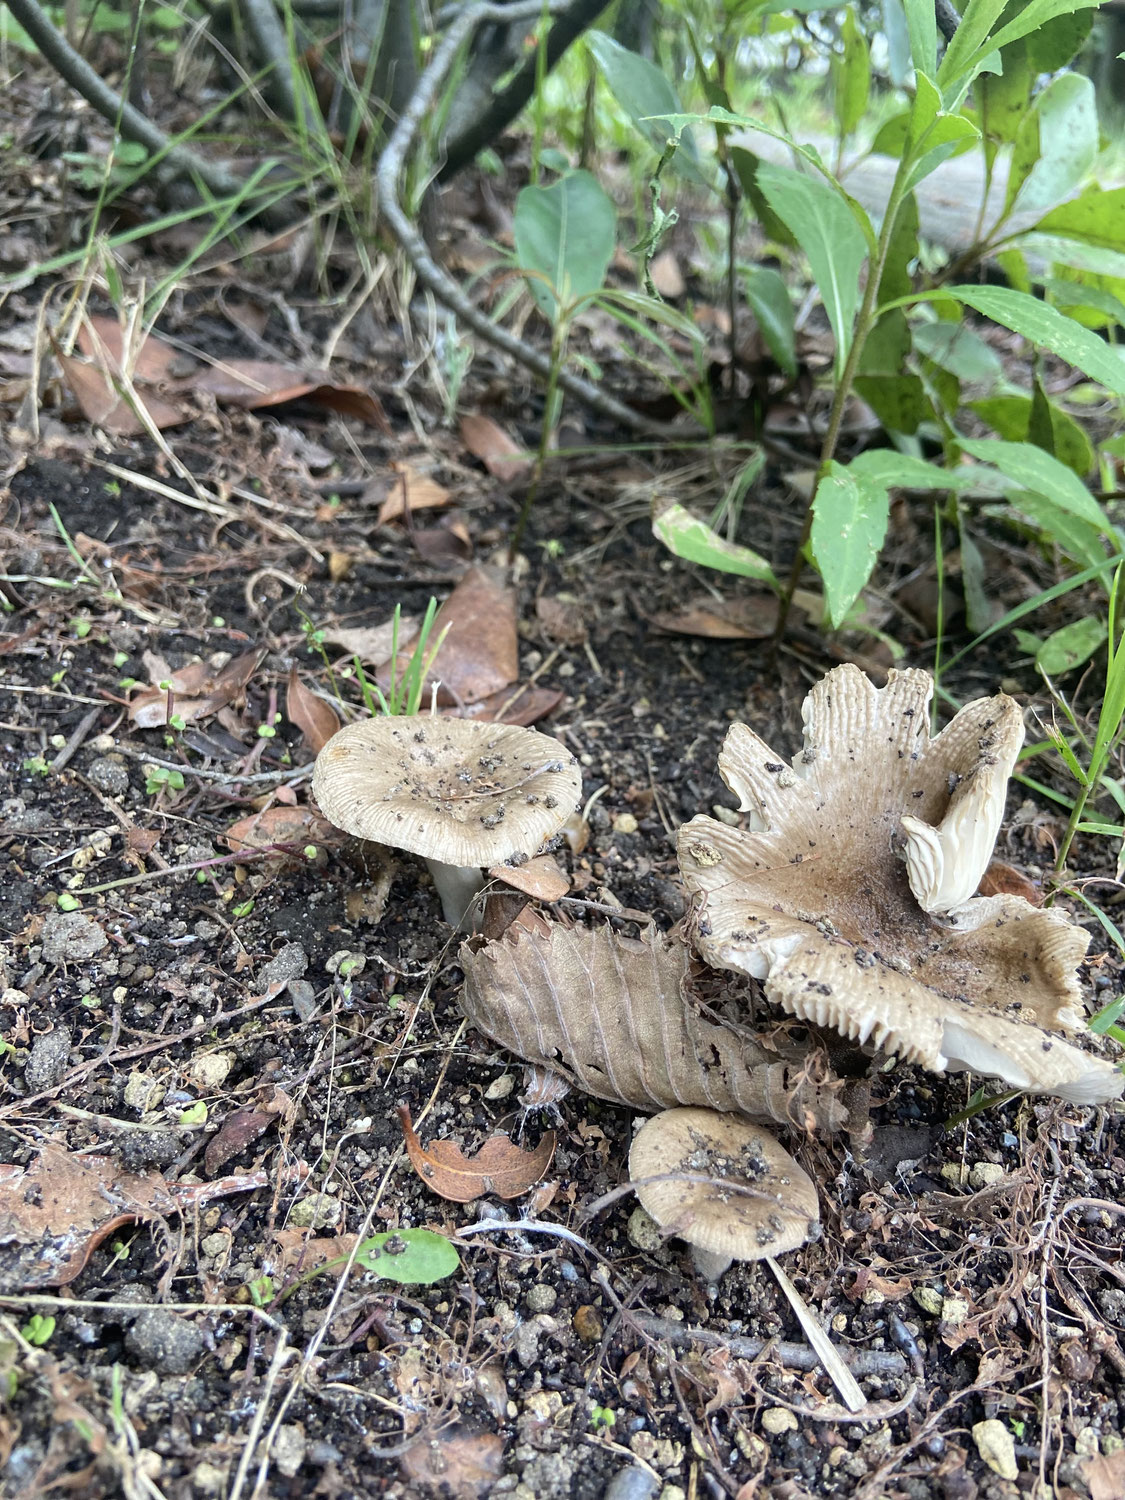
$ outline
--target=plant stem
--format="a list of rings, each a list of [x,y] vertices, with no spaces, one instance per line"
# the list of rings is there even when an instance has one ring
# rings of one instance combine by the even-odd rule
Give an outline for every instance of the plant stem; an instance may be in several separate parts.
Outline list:
[[[566,338],[565,323],[560,310],[560,318],[552,339],[550,370],[548,375],[543,416],[534,471],[509,544],[508,557],[509,566],[515,562],[539,487],[549,451],[560,372],[564,358]]]
[[[914,152],[901,158],[890,193],[873,260],[869,262],[869,270],[850,348],[835,393],[818,465],[817,486],[824,476],[835,454],[848,398],[858,370],[867,338],[874,324],[878,293],[890,248],[898,213],[906,196],[907,177],[914,164]],[[813,521],[816,486],[807,509],[789,576],[781,598],[774,641],[781,639],[804,565],[804,552],[810,538]]]

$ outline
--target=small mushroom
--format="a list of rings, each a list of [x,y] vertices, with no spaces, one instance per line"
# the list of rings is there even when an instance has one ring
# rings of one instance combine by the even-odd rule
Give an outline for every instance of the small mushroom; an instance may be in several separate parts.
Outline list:
[[[696,900],[692,915],[694,943],[705,961],[762,979],[768,999],[804,1020],[939,1072],[961,1068],[1002,1078],[1009,1086],[1089,1104],[1118,1098],[1125,1080],[1112,1063],[1061,1040],[1058,1032],[1081,1028],[1083,1016],[1077,974],[1089,937],[1059,909],[1038,909],[1014,894],[974,898],[1002,819],[1007,781],[1023,736],[1019,707],[1004,695],[969,704],[932,740],[927,729],[932,680],[924,671],[891,672],[886,688],[876,689],[854,665],[835,668],[810,691],[803,707],[805,744],[789,766],[744,725],[732,725],[720,756],[719,771],[749,817],[750,831],[698,816],[679,831],[679,856],[686,886]]]
[[[423,715],[374,718],[347,726],[332,736],[316,758],[312,791],[326,819],[356,837],[419,855],[426,861],[451,926],[470,928],[476,899],[484,883],[482,868],[533,855],[571,816],[581,793],[581,773],[573,757],[557,739],[525,727]]]
[[[820,1218],[815,1184],[773,1137],[744,1117],[695,1107],[666,1110],[646,1121],[633,1140],[628,1167],[641,1205],[667,1235],[683,1238],[698,1252],[708,1275],[717,1274],[728,1261],[767,1259],[797,1248],[815,1235]]]

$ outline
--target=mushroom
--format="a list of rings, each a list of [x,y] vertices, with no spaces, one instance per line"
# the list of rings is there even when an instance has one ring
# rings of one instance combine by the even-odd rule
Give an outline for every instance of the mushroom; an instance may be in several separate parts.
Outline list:
[[[456,927],[471,926],[474,905],[485,880],[481,868],[534,855],[571,815],[581,793],[581,773],[573,757],[557,739],[525,727],[423,715],[373,718],[341,728],[321,749],[314,768],[313,793],[326,819],[351,835],[419,855],[427,862],[447,920]]]
[[[693,1107],[669,1109],[648,1119],[638,1132],[630,1150],[629,1171],[640,1203],[666,1235],[681,1237],[691,1245],[702,1270],[718,1276],[730,1261],[772,1258],[798,1247],[816,1234],[820,1217],[815,1184],[771,1135],[742,1116]]]
[[[925,671],[892,672],[880,691],[853,665],[837,667],[812,689],[803,705],[804,747],[790,767],[745,725],[732,725],[719,758],[720,772],[748,815],[749,832],[698,816],[680,830],[678,849],[685,884],[696,900],[691,919],[694,944],[707,963],[747,973],[763,981],[767,998],[800,1018],[936,1071],[967,1069],[1001,1078],[1010,1086],[1090,1105],[1118,1098],[1125,1080],[1115,1066],[1060,1039],[1056,1032],[1080,1027],[1083,1016],[1076,970],[1086,951],[1088,935],[1057,909],[1037,909],[1016,895],[973,897],[990,857],[1023,729],[1019,706],[1003,695],[970,703],[932,740],[927,729],[932,680]]]

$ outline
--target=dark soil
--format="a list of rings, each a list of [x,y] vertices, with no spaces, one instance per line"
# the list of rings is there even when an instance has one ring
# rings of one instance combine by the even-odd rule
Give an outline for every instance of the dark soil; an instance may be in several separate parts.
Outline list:
[[[1121,1115],[1020,1099],[944,1130],[970,1094],[967,1080],[876,1070],[872,1147],[857,1158],[844,1140],[789,1140],[820,1186],[824,1235],[785,1260],[799,1290],[839,1346],[883,1358],[861,1383],[873,1406],[845,1422],[824,1372],[788,1369],[775,1351],[750,1360],[738,1339],[804,1340],[766,1266],[739,1265],[709,1287],[679,1243],[644,1244],[625,1196],[591,1219],[583,1207],[625,1181],[632,1112],[571,1094],[556,1119],[514,1111],[520,1066],[460,1022],[456,949],[422,865],[402,859],[381,921],[349,923],[345,901],[358,880],[348,861],[250,861],[175,872],[225,854],[221,835],[264,788],[238,774],[295,663],[310,681],[325,675],[297,616],[374,624],[450,589],[363,501],[327,502],[294,485],[283,514],[310,547],[355,559],[338,582],[303,549],[263,532],[260,512],[238,501],[230,525],[104,476],[96,464],[38,457],[12,478],[4,543],[10,609],[2,649],[4,1072],[0,1132],[7,1161],[27,1165],[49,1144],[183,1184],[209,1177],[202,1155],[222,1123],[247,1106],[272,1109],[269,1126],[221,1164],[222,1178],[260,1170],[262,1186],[113,1232],[65,1287],[30,1293],[8,1267],[7,1400],[0,1417],[7,1494],[332,1495],[509,1494],[525,1498],[678,1495],[1030,1496],[1043,1473],[1057,1494],[1088,1494],[1091,1457],[1114,1451],[1125,1392],[1119,1205],[1125,1162]],[[699,581],[657,551],[643,515],[614,501],[614,484],[574,465],[536,510],[520,589],[524,678],[556,649],[537,624],[537,597],[574,595],[589,643],[560,647],[539,681],[567,694],[546,727],[579,755],[591,808],[589,847],[567,859],[578,897],[675,923],[683,909],[669,829],[730,800],[715,771],[721,737],[736,716],[792,750],[803,692],[832,658],[800,636],[775,656],[764,643],[697,640],[651,631],[645,618],[697,592]],[[518,1129],[525,1146],[556,1123],[559,1143],[539,1208],[487,1198],[465,1207],[438,1200],[404,1159],[396,1104],[409,1103],[425,1141],[441,1134],[473,1150],[496,1128]],[[288,1292],[301,1263],[281,1261],[278,1230],[317,1236],[429,1226],[451,1235],[483,1218],[493,1227],[460,1240],[461,1270],[433,1286],[397,1288],[356,1270],[342,1287],[336,1267]],[[242,700],[181,736],[135,729],[123,717],[121,679],[146,679],[141,652],[154,649],[170,665],[266,647]],[[455,486],[479,555],[504,537],[514,509],[501,486],[454,456],[438,476]],[[1021,816],[1001,853],[1033,876],[1057,825],[1047,806]],[[1007,1481],[983,1465],[969,1429],[992,1416],[1015,1434],[1020,1479]],[[255,761],[255,774],[311,761],[298,731],[283,718]],[[271,958],[297,943],[307,961],[305,1002],[269,983]],[[81,579],[47,510],[51,504],[92,571],[116,578],[123,604]],[[226,418],[222,452],[269,450],[267,428]],[[183,790],[145,791],[148,758],[183,764]],[[969,697],[1000,671],[980,657],[951,688]],[[57,898],[76,886],[82,925],[60,939]],[[761,511],[783,538],[797,523],[781,489]],[[41,1348],[24,1342],[34,1312],[57,1321]],[[154,456],[138,443],[116,461],[155,473]],[[1116,991],[1109,962],[1094,971],[1101,1001]],[[658,465],[632,457],[629,478],[653,478]],[[107,941],[84,954],[89,922]],[[365,960],[342,977],[341,949]],[[901,517],[904,562],[915,528]]]

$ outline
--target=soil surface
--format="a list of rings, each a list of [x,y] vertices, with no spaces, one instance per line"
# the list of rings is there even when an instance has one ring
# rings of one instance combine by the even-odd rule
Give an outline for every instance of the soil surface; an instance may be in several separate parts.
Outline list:
[[[383,401],[336,415],[304,400],[250,413],[197,386],[193,419],[157,443],[92,425],[56,382],[32,432],[26,404],[4,407],[13,454],[0,524],[0,978],[0,1465],[4,1495],[195,1497],[512,1496],[517,1500],[691,1500],[702,1497],[1102,1500],[1125,1493],[1125,1271],[1121,1256],[1125,1115],[1018,1096],[956,1122],[980,1082],[871,1061],[871,1139],[779,1131],[820,1192],[821,1235],[783,1259],[796,1292],[856,1372],[867,1406],[848,1413],[769,1266],[743,1262],[709,1282],[679,1239],[662,1239],[625,1190],[636,1112],[574,1091],[558,1101],[462,1017],[460,947],[420,860],[363,856],[319,820],[309,798],[320,702],[335,719],[366,712],[343,630],[387,630],[395,606],[416,617],[484,564],[497,602],[454,640],[484,677],[498,669],[486,639],[509,608],[518,629],[490,711],[535,712],[582,766],[584,822],[553,854],[570,885],[549,915],[633,935],[674,931],[685,913],[673,834],[697,812],[739,821],[716,761],[729,724],[743,720],[786,756],[800,746],[800,704],[811,683],[843,659],[881,679],[893,661],[932,668],[940,613],[945,660],[969,644],[951,534],[939,589],[931,501],[898,499],[862,633],[822,636],[799,609],[775,651],[769,609],[737,583],[677,562],[652,538],[652,503],[673,498],[708,514],[746,455],[736,447],[648,449],[569,412],[513,568],[504,556],[527,481],[495,477],[446,413],[491,415],[525,451],[537,445],[541,399],[481,348],[459,398],[432,309],[416,303],[410,340],[387,287],[335,341],[341,380]],[[289,246],[264,247],[250,288],[223,266],[168,303],[160,333],[211,359],[307,360],[332,331]],[[768,464],[742,509],[736,537],[787,568],[800,532],[826,406],[824,334],[814,317],[803,331],[809,383],[770,409]],[[426,1146],[439,1139],[474,1154],[498,1130],[551,1162],[522,1196],[444,1200],[407,1159],[400,1104]],[[1009,609],[1064,576],[1008,518],[983,514],[975,534],[996,608]],[[1020,890],[1041,886],[1064,825],[1057,802],[1014,782],[998,852]],[[1004,634],[960,657],[943,679],[943,708],[1002,688],[1049,723],[1041,682]],[[457,1250],[458,1266],[430,1284],[380,1273],[416,1229],[436,1230]],[[574,338],[614,391],[655,397],[620,360],[620,329],[590,320]],[[1094,940],[1082,984],[1090,1013],[1120,993],[1120,973],[1091,911],[1059,897]],[[1077,840],[1069,874],[1112,914],[1117,893],[1109,841]],[[1034,617],[1042,636],[1096,606],[1069,594]],[[31,287],[4,304],[5,334],[36,325]],[[1066,796],[1066,776],[1042,755],[1031,769],[1041,789]],[[858,406],[844,426],[852,452],[875,435]],[[1095,676],[1074,686],[1075,713],[1097,716]],[[389,1234],[391,1248],[345,1267],[361,1238]]]

